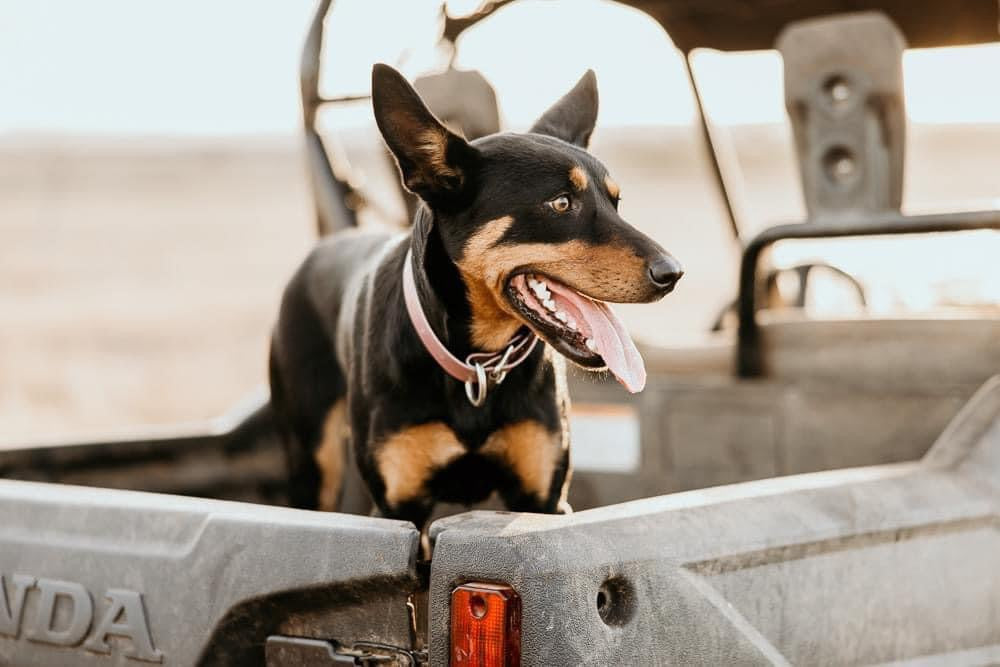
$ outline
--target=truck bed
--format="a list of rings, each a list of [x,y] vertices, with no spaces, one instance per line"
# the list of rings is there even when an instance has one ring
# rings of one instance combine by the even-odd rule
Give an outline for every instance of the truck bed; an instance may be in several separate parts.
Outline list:
[[[1000,654],[1000,582],[997,508],[1000,497],[1000,380],[997,376],[976,393],[921,461],[794,476],[656,497],[559,516],[472,512],[437,521],[430,530],[434,556],[429,564],[418,562],[419,535],[410,523],[180,496],[9,480],[0,482],[0,663],[22,665],[191,664],[296,664],[308,653],[319,664],[336,664],[373,650],[398,664],[448,664],[451,594],[456,585],[467,581],[501,582],[514,588],[522,603],[521,652],[525,665],[632,664],[945,664],[995,661]]]

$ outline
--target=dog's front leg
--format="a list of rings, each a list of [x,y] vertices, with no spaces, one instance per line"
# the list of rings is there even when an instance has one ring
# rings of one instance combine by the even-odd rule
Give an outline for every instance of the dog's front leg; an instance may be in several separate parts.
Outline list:
[[[450,427],[440,421],[435,421],[412,425],[388,427],[380,424],[376,413],[368,444],[369,455],[364,457],[369,485],[373,492],[373,497],[382,515],[388,518],[407,520],[422,528],[431,514],[435,500],[427,487],[434,474],[467,452]]]
[[[553,431],[535,420],[524,420],[506,426],[493,433],[484,445],[480,452],[495,459],[509,470],[508,482],[500,485],[499,494],[510,511],[546,513],[566,513],[569,509],[566,499],[570,470],[568,435],[561,429]]]

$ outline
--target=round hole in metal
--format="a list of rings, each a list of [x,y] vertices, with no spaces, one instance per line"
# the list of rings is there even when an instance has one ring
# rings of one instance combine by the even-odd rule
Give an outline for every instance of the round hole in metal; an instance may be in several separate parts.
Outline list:
[[[597,592],[596,605],[599,616],[606,625],[613,626],[622,626],[629,622],[634,615],[635,601],[635,591],[630,581],[622,576],[613,576],[604,581]]]
[[[845,107],[850,101],[853,94],[853,90],[847,78],[839,74],[834,74],[826,78],[823,84],[823,91],[829,102],[836,110]]]
[[[858,169],[856,159],[852,151],[846,147],[837,145],[830,148],[824,153],[822,160],[824,172],[831,182],[840,185],[846,185],[855,179]]]

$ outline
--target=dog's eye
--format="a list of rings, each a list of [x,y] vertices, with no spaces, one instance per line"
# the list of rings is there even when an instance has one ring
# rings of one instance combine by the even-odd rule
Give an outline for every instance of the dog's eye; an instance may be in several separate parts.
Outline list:
[[[566,195],[561,195],[547,202],[548,206],[558,213],[564,213],[570,209],[571,203],[569,197]]]

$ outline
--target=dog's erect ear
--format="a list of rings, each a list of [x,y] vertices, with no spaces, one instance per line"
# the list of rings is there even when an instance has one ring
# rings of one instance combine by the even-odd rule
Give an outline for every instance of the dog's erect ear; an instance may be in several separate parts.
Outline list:
[[[532,127],[530,132],[552,136],[584,148],[586,148],[596,123],[598,110],[598,95],[596,75],[592,70],[588,70],[574,87],[551,107],[542,116]]]
[[[477,152],[465,139],[449,131],[427,108],[417,93],[399,72],[384,64],[375,64],[372,74],[372,95],[375,118],[383,138],[396,159],[406,187],[429,203],[438,204],[458,195],[466,183]]]

